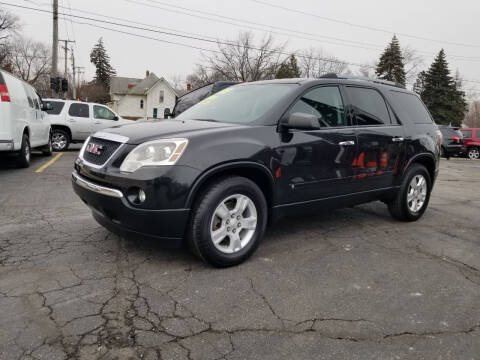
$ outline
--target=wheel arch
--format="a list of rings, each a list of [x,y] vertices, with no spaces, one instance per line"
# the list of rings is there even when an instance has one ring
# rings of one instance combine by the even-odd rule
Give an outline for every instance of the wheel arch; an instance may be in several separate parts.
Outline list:
[[[436,163],[435,158],[432,154],[426,153],[422,153],[416,155],[411,159],[410,160],[405,167],[404,172],[405,173],[407,169],[411,166],[416,163],[425,166],[425,167],[429,173],[432,184],[433,184],[435,180],[436,168]]]
[[[232,176],[240,176],[248,178],[257,184],[264,194],[269,208],[273,207],[275,196],[274,177],[265,165],[253,162],[245,161],[222,164],[209,169],[200,175],[194,183],[187,197],[186,206],[187,208],[191,208],[195,203],[202,190],[221,177]]]
[[[52,132],[56,129],[65,131],[68,135],[70,139],[71,142],[72,138],[72,134],[71,130],[68,126],[64,125],[51,124],[51,132],[54,133]]]

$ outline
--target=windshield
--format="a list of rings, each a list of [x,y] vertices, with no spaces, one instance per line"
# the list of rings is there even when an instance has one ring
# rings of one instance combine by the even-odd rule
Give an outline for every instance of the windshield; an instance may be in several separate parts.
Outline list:
[[[264,115],[272,108],[287,94],[292,91],[296,84],[248,84],[244,85],[238,85],[227,88],[205,99],[189,109],[175,119],[184,120],[188,119],[245,124],[254,122]]]

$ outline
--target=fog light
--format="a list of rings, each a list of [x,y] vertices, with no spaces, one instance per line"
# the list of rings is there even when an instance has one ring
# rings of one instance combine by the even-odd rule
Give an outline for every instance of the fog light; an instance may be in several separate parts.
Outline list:
[[[143,203],[146,199],[146,194],[141,188],[138,193],[138,198],[141,203]]]

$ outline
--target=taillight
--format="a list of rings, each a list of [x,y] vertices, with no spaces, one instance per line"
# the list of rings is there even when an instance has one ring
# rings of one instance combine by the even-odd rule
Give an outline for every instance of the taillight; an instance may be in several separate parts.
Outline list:
[[[442,143],[443,137],[442,139],[442,134],[440,130],[437,130],[438,141],[438,145],[441,145]]]
[[[3,102],[10,102],[11,100],[8,90],[7,85],[5,84],[0,84],[0,100]]]
[[[452,141],[453,139],[458,145],[460,142],[460,138],[457,136],[451,136]]]

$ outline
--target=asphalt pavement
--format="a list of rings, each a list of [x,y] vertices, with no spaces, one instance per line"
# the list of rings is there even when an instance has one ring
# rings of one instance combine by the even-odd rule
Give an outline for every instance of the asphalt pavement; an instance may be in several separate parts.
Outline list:
[[[417,223],[401,223],[390,218],[385,205],[379,202],[293,219],[285,219],[268,230],[265,239],[251,259],[242,265],[227,269],[215,269],[203,264],[185,251],[165,249],[160,243],[122,239],[110,233],[95,222],[88,209],[72,191],[70,180],[72,165],[78,151],[68,151],[41,172],[35,172],[50,159],[37,155],[29,169],[15,169],[9,160],[0,159],[0,359],[376,359],[480,359],[480,162],[456,159],[442,161],[440,175],[425,216]]]

